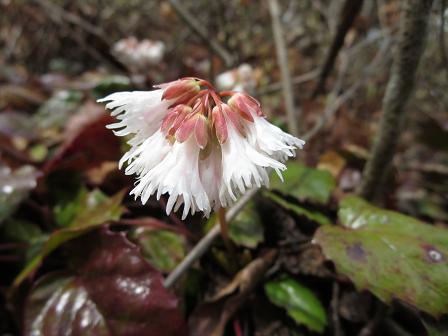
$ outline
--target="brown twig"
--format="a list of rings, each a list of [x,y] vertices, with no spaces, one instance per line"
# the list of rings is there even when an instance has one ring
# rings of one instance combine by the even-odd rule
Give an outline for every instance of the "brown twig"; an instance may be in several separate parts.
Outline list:
[[[209,47],[214,53],[224,61],[226,67],[230,67],[234,65],[235,58],[215,39],[210,37],[206,29],[202,27],[197,19],[186,9],[182,3],[177,0],[169,0],[169,2],[177,13],[184,21],[184,22],[190,26]]]
[[[323,92],[325,88],[325,83],[328,76],[332,70],[334,66],[337,56],[344,43],[345,37],[347,33],[352,26],[354,21],[360,12],[363,4],[363,0],[346,0],[341,11],[340,17],[338,25],[336,34],[331,45],[328,53],[322,67],[316,87],[312,95],[314,97]]]
[[[291,83],[293,85],[299,85],[312,80],[316,78],[318,74],[318,70],[313,70],[298,76],[292,78]],[[274,93],[278,91],[282,90],[282,83],[280,82],[278,83],[273,83],[262,87],[257,90],[256,95],[261,96],[259,95],[264,95]]]
[[[229,231],[228,222],[226,218],[226,212],[225,208],[220,208],[218,211],[218,218],[222,240],[223,240],[224,244],[229,252],[229,253],[234,254],[234,249],[231,241],[229,235]]]
[[[339,310],[339,300],[340,288],[339,284],[336,280],[335,282],[333,282],[332,294],[331,305],[331,315],[332,319],[333,335],[335,336],[339,336],[343,335],[342,329],[341,328],[338,308]]]
[[[273,31],[278,63],[280,68],[282,88],[288,123],[288,129],[292,135],[298,136],[299,130],[298,125],[299,111],[295,109],[294,102],[291,79],[289,70],[287,52],[282,25],[280,19],[280,10],[278,0],[268,0],[270,14],[271,16],[272,27]]]
[[[338,80],[332,93],[329,95],[326,106],[321,118],[319,119],[311,130],[302,137],[306,141],[308,141],[314,137],[326,124],[328,120],[332,118],[342,105],[346,103],[367,81],[370,77],[381,61],[383,61],[386,53],[390,45],[390,38],[387,36],[383,42],[378,52],[372,61],[364,70],[360,78],[341,95],[337,96],[337,92],[340,91],[341,80]],[[349,61],[345,62],[346,67],[349,65]],[[345,69],[340,69],[343,74]]]
[[[77,36],[71,27],[70,29],[73,33],[74,39],[77,43],[91,55],[96,58],[116,68],[121,71],[127,71],[126,67],[118,60],[115,57],[110,51],[111,42],[106,38],[106,34],[101,29],[73,13],[67,11],[62,7],[55,3],[47,0],[33,0],[37,5],[43,9],[45,14],[54,22],[59,25],[62,25],[67,22],[78,28],[82,31],[93,37],[99,45],[96,49],[91,47],[85,40]]]
[[[439,40],[439,46],[441,58],[443,64],[448,78],[448,55],[446,50],[445,39],[445,18],[446,0],[441,0],[441,10],[440,19]]]
[[[358,335],[359,336],[369,336],[378,334],[376,332],[379,326],[384,319],[387,315],[388,311],[388,307],[383,303],[381,301],[377,301],[376,310],[374,317],[362,328]]]

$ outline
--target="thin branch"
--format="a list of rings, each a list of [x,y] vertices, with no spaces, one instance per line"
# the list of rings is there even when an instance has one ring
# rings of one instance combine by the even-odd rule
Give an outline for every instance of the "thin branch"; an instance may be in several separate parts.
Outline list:
[[[286,111],[288,123],[288,128],[291,134],[298,136],[299,131],[298,127],[299,111],[295,109],[291,80],[289,70],[287,52],[282,26],[280,19],[280,12],[279,5],[277,0],[268,0],[269,8],[274,36],[274,39],[276,48],[277,58],[281,73],[281,78],[283,94],[285,102]]]
[[[358,335],[359,336],[368,336],[377,335],[377,330],[380,325],[388,314],[389,312],[389,307],[380,301],[377,301],[375,314],[371,321],[368,322],[361,330]]]
[[[196,245],[174,270],[167,277],[164,282],[165,287],[170,287],[178,280],[180,276],[188,270],[196,260],[197,260],[206,252],[213,242],[220,234],[220,226],[218,222]],[[229,222],[241,211],[244,206],[255,194],[257,190],[256,189],[252,189],[242,196],[240,200],[231,208],[227,212],[225,217],[227,222]]]
[[[64,20],[82,28],[83,30],[92,34],[105,41],[105,36],[102,30],[96,26],[92,25],[91,23],[72,13],[67,11],[58,5],[54,3],[47,0],[34,0],[38,5],[45,9],[48,14],[52,20],[61,24],[62,24]]]
[[[328,53],[322,67],[316,87],[313,93],[313,98],[325,90],[325,83],[328,76],[332,70],[334,66],[337,56],[344,43],[345,37],[362,8],[363,0],[346,0],[341,11],[340,17],[338,25],[336,34],[333,40]]]
[[[96,49],[91,47],[91,44],[85,42],[85,38],[80,37],[71,29],[70,29],[73,33],[73,39],[88,53],[93,57],[101,61],[105,62],[121,71],[127,71],[126,67],[110,52],[110,48],[111,44],[102,30],[75,14],[67,11],[62,7],[54,3],[47,0],[34,0],[35,3],[42,8],[47,16],[55,23],[62,26],[66,21],[77,27],[82,31],[96,39],[96,40],[99,45]]]
[[[199,22],[188,10],[182,3],[177,0],[169,0],[169,2],[177,13],[184,21],[187,24],[195,31],[216,55],[222,59],[227,67],[233,66],[235,61],[234,57],[215,39],[210,38],[207,30],[202,27]]]
[[[439,41],[439,45],[441,58],[447,75],[448,77],[448,57],[446,49],[445,40],[445,16],[446,4],[446,0],[441,0],[441,9],[440,20]]]
[[[386,37],[382,44],[379,51],[369,65],[363,71],[359,79],[342,94],[337,97],[337,92],[340,91],[340,85],[335,85],[335,89],[329,95],[323,115],[316,123],[312,129],[302,137],[306,141],[308,141],[316,135],[336,113],[342,105],[346,103],[368,80],[378,66],[380,62],[384,60],[384,57],[390,46],[391,41],[390,37]],[[350,61],[344,62],[348,67]],[[341,81],[337,81],[337,83],[341,83]]]
[[[359,190],[360,194],[368,200],[373,200],[380,188],[393,158],[400,134],[400,129],[406,115],[405,105],[410,98],[415,82],[415,75],[425,44],[428,23],[432,0],[407,0],[403,2],[402,16],[400,22],[400,34],[389,81],[386,90],[383,102],[383,113],[379,127],[379,132],[376,137],[372,150],[372,154],[364,169],[362,185]]]
[[[340,322],[338,308],[339,310],[339,302],[340,288],[339,284],[336,280],[333,284],[332,289],[332,297],[330,305],[331,305],[331,313],[332,321],[333,335],[335,336],[339,336],[343,335],[343,332],[341,328],[341,324]]]
[[[312,80],[316,78],[318,74],[318,70],[313,70],[306,73],[299,75],[295,77],[291,80],[292,85],[299,85]],[[259,88],[256,93],[257,96],[264,95],[274,93],[278,91],[282,90],[282,84],[281,82],[279,83],[273,83]]]

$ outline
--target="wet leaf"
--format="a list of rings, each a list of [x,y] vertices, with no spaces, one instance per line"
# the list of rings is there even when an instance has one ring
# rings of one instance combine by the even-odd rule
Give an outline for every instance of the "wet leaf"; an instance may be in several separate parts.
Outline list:
[[[85,207],[75,214],[74,218],[66,224],[67,228],[61,229],[53,232],[42,246],[41,250],[35,256],[25,267],[16,278],[14,281],[14,286],[18,286],[21,282],[38,268],[44,259],[48,255],[64,243],[80,236],[98,226],[112,220],[117,220],[125,209],[120,205],[125,192],[124,190],[109,198],[102,196],[103,199],[99,202],[97,200],[92,200],[90,204],[88,201],[89,197],[87,197],[87,201]],[[88,194],[93,199],[99,194],[96,190]]]
[[[229,235],[232,240],[236,243],[243,246],[250,248],[254,248],[260,243],[264,241],[264,229],[261,220],[260,216],[256,210],[255,205],[252,201],[251,203],[247,204],[241,212],[239,212],[235,219],[230,222],[229,227]]]
[[[302,201],[307,201],[325,204],[329,201],[330,196],[336,185],[335,179],[330,172],[309,167],[297,162],[292,161],[287,164],[287,170],[283,172],[284,182],[283,184],[279,179],[273,179],[272,182],[271,189],[278,190],[285,194],[287,194],[297,198]]]
[[[126,336],[137,335],[157,336],[162,335],[186,335],[185,324],[178,306],[178,299],[163,287],[161,274],[148,264],[140,254],[137,247],[129,242],[123,234],[102,229],[91,233],[71,245],[76,260],[73,265],[73,272],[67,274],[53,275],[45,278],[34,288],[27,302],[25,314],[25,335],[122,335]]]
[[[18,206],[28,195],[30,190],[35,188],[37,184],[37,179],[41,173],[31,166],[23,166],[13,171],[8,166],[0,166],[0,222],[4,220],[16,210]]]
[[[139,246],[144,257],[157,269],[162,272],[171,272],[175,267],[184,257],[186,253],[185,240],[181,235],[168,230],[149,229],[147,228],[141,227],[134,230],[131,237],[134,242]]]
[[[348,276],[355,284],[358,289],[368,289],[385,302],[390,302],[393,298],[397,298],[433,315],[439,315],[448,312],[448,284],[446,280],[448,276],[448,233],[447,229],[430,225],[408,216],[399,213],[378,208],[357,197],[352,196],[344,198],[340,205],[339,218],[344,227],[337,227],[331,226],[321,227],[316,234],[315,240],[323,249],[324,254],[336,264],[337,271]]]
[[[105,320],[93,301],[90,298],[85,288],[79,283],[75,277],[51,275],[38,282],[36,287],[31,294],[26,305],[25,335],[72,335],[101,336],[111,335]]]
[[[271,192],[267,191],[262,194],[267,197],[282,207],[294,213],[299,216],[303,216],[312,221],[316,222],[321,225],[328,225],[332,223],[329,218],[323,214],[317,211],[311,210],[294,203],[290,202],[287,200]]]
[[[319,300],[312,291],[295,280],[287,276],[277,280],[271,281],[265,284],[265,291],[270,301],[276,305],[286,309],[288,315],[292,317],[298,324],[302,324],[306,326],[311,330],[319,333],[323,332],[327,324],[326,311]]]

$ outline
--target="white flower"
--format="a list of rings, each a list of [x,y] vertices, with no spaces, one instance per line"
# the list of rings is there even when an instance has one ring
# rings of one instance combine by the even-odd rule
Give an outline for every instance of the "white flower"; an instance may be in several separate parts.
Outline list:
[[[199,79],[187,78],[159,86],[157,90],[146,92],[121,92],[112,94],[98,101],[109,101],[106,106],[119,121],[109,126],[119,136],[130,135],[129,143],[131,147],[120,161],[120,167],[127,161],[126,175],[136,174],[138,179],[136,185],[131,194],[141,198],[143,205],[155,193],[158,200],[163,194],[169,195],[166,210],[167,214],[178,209],[183,204],[182,220],[190,213],[201,211],[208,217],[213,210],[232,205],[248,188],[268,186],[270,170],[275,170],[281,179],[281,172],[287,168],[283,163],[288,158],[295,155],[295,150],[302,147],[304,142],[286,133],[266,120],[257,101],[244,93],[226,92],[218,94],[208,82]],[[226,103],[222,100],[230,96]]]
[[[256,73],[252,67],[252,66],[246,63],[243,63],[237,68],[229,70],[218,75],[215,80],[217,88],[221,90],[231,90],[241,92],[245,91],[250,92],[254,90],[256,86],[257,82],[256,77]]]
[[[155,41],[146,39],[139,41],[133,36],[117,41],[112,48],[112,53],[124,64],[135,71],[142,70],[140,71],[146,70],[153,65],[159,64],[163,58],[165,51],[165,44],[161,41]]]

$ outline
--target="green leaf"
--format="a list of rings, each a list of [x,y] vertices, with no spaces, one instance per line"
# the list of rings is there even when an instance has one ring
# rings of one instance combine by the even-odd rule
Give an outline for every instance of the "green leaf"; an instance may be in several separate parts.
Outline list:
[[[56,220],[59,225],[65,227],[77,227],[90,226],[103,223],[107,221],[116,220],[120,217],[123,210],[121,203],[123,196],[123,192],[116,195],[110,198],[108,197],[98,189],[89,192],[85,189],[81,189],[74,200],[65,204],[56,206],[54,210]]]
[[[292,161],[287,164],[287,170],[283,173],[284,183],[277,179],[273,179],[271,189],[278,190],[285,194],[287,194],[297,198],[302,201],[309,201],[324,204],[328,202],[332,192],[336,186],[336,181],[330,172],[309,167],[297,162]]]
[[[97,98],[101,98],[111,93],[119,91],[126,91],[131,89],[131,81],[128,76],[116,75],[112,75],[104,78],[100,80],[94,88],[93,93]]]
[[[255,248],[259,243],[264,241],[264,229],[261,220],[260,216],[256,210],[254,202],[251,202],[244,207],[244,209],[229,223],[229,235],[232,240],[236,243],[243,246],[250,248]]]
[[[262,194],[282,207],[293,212],[294,213],[299,216],[303,216],[307,218],[312,221],[316,222],[321,225],[328,225],[332,223],[329,218],[323,214],[317,211],[310,210],[298,205],[299,204],[292,203],[281,197],[269,191],[266,191]]]
[[[349,196],[340,203],[339,218],[344,227],[327,226],[319,228],[315,236],[315,240],[323,249],[324,254],[335,263],[338,271],[348,276],[354,283],[358,289],[368,289],[385,302],[390,302],[393,298],[397,298],[433,315],[448,313],[448,266],[447,262],[448,254],[448,230],[444,228],[430,225],[408,216],[399,213],[378,208],[357,197]]]
[[[185,240],[181,235],[168,230],[150,229],[141,227],[134,230],[130,238],[140,246],[143,256],[157,269],[162,272],[171,272],[176,266],[184,257],[186,253]]]
[[[109,221],[119,219],[124,209],[120,204],[126,191],[122,191],[109,198],[103,195],[99,196],[99,191],[94,190],[87,195],[91,195],[85,199],[90,201],[85,202],[85,208],[82,209],[70,223],[69,227],[55,231],[51,234],[43,245],[41,251],[27,264],[14,281],[14,286],[18,286],[27,276],[40,266],[44,258],[64,243],[70,240],[80,236],[96,227]]]
[[[312,291],[295,280],[287,276],[284,276],[277,280],[266,283],[264,287],[269,300],[276,305],[286,309],[287,313],[299,324],[303,324],[311,330],[319,333],[323,332],[327,324],[326,311],[319,300]]]

